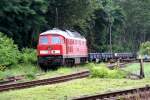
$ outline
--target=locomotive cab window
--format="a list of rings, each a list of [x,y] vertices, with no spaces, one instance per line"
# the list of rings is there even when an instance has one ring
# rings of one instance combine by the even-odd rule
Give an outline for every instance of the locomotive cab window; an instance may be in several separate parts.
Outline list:
[[[54,44],[60,44],[61,42],[61,41],[60,37],[56,36],[52,36],[51,43]]]
[[[39,38],[41,39],[40,40],[39,43],[42,44],[48,44],[48,37],[44,36],[43,36]]]

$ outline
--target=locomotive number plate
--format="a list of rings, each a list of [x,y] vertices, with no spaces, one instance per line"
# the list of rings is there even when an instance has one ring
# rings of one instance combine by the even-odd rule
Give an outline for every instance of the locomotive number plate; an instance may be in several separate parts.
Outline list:
[[[42,50],[41,49],[40,54],[48,54],[48,50]]]

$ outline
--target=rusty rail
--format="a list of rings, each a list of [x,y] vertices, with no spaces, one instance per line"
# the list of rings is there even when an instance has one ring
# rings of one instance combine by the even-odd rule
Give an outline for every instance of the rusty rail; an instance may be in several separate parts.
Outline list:
[[[89,96],[76,97],[71,100],[149,100],[150,96],[150,86],[146,86],[144,87],[136,88],[125,90],[123,90],[111,92],[100,94],[93,95]]]
[[[1,79],[0,84],[0,85],[7,84],[15,82],[19,80],[25,79],[25,75],[17,75],[19,76],[15,76],[4,78],[6,79]]]
[[[16,83],[10,84],[0,85],[0,92],[5,91],[12,90],[16,89],[27,88],[35,86],[43,85],[52,84],[63,82],[64,82],[75,79],[87,77],[91,74],[90,73],[89,71],[84,71],[80,72],[68,75],[61,76],[47,79],[37,80],[26,82],[20,83]]]
[[[22,80],[26,78],[25,77],[28,75],[16,75],[18,76],[13,76],[5,78],[0,80],[0,85],[9,84],[17,82],[18,80]],[[36,74],[36,76],[40,76],[45,74]]]

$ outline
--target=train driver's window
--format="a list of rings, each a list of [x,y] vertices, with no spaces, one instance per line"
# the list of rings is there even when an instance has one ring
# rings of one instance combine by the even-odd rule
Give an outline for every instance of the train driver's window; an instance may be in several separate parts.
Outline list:
[[[41,37],[40,38],[39,43],[42,44],[48,44],[48,37],[47,36],[43,36]]]
[[[51,43],[54,44],[60,44],[61,42],[60,37],[56,36],[52,36]]]

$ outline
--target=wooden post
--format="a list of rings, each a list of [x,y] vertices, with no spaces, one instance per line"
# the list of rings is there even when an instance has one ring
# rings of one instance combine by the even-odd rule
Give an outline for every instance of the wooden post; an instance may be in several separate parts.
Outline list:
[[[120,59],[117,59],[117,64],[116,69],[119,69],[120,67]]]
[[[145,77],[144,71],[143,60],[144,59],[139,59],[140,63],[140,77],[141,79]]]

